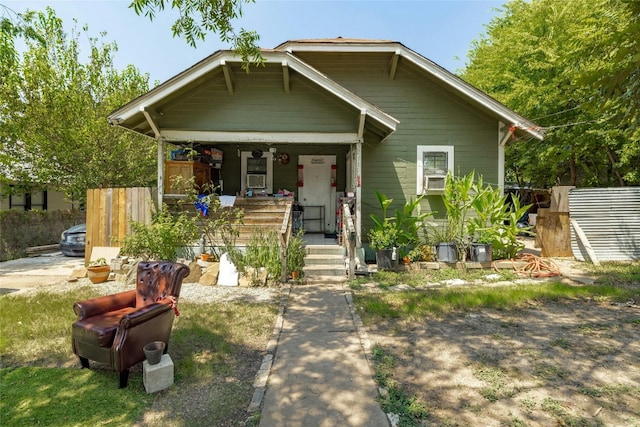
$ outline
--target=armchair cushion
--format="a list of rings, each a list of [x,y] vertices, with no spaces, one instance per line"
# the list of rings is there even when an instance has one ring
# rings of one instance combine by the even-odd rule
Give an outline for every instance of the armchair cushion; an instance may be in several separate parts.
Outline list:
[[[76,321],[72,326],[72,335],[78,340],[93,345],[101,347],[109,347],[112,345],[116,330],[118,329],[121,319],[126,315],[135,311],[136,307],[129,307],[89,317]]]

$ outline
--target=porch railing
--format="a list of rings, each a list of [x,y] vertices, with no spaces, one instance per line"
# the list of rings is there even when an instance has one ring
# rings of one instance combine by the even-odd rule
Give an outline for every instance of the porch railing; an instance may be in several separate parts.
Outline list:
[[[280,255],[282,266],[281,281],[285,282],[288,276],[287,263],[287,249],[292,230],[292,207],[293,203],[289,203],[286,208],[279,236],[280,244]]]
[[[348,279],[352,281],[355,277],[356,242],[357,238],[356,230],[352,214],[348,204],[343,204],[342,221],[342,243],[346,250],[348,261]]]

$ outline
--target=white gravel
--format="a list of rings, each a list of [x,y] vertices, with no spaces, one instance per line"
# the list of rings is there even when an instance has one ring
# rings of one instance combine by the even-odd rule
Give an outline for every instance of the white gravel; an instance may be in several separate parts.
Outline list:
[[[283,287],[230,287],[201,285],[197,283],[183,283],[180,295],[180,301],[186,301],[195,303],[228,302],[266,303],[279,301]],[[35,288],[26,288],[9,294],[13,295],[30,295],[38,292],[61,293],[71,291],[80,287],[89,287],[104,295],[106,295],[129,290],[133,288],[123,282],[113,281],[98,284],[94,284],[88,279],[84,278],[72,283],[66,280]]]

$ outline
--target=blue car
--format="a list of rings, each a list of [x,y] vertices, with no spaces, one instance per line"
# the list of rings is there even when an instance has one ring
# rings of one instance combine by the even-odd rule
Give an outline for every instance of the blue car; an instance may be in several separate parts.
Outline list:
[[[60,242],[60,249],[63,255],[68,256],[81,257],[85,255],[86,225],[87,224],[78,224],[62,232]]]

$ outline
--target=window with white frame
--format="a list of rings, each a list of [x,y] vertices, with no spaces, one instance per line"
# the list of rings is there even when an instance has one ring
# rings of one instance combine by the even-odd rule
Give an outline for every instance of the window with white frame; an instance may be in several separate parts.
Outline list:
[[[441,146],[419,145],[417,148],[417,195],[430,193],[430,194],[443,192],[445,187],[446,177],[448,172],[453,172],[454,162],[454,146]]]

